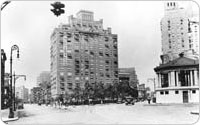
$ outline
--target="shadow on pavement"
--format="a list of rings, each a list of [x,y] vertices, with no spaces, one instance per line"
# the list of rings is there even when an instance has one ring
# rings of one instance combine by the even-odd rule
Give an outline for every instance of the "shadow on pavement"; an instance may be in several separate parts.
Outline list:
[[[34,116],[34,114],[27,113],[24,111],[18,111],[18,117],[20,118],[25,117]]]

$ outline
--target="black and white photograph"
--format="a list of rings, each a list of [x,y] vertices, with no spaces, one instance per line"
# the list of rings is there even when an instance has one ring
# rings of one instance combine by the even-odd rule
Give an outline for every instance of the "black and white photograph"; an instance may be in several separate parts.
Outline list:
[[[18,125],[39,125],[45,124],[49,125],[70,124],[198,124],[199,120],[199,98],[199,15],[200,9],[198,0],[190,1],[79,1],[63,0],[57,1],[1,1],[1,40],[0,44],[1,50],[1,124]]]

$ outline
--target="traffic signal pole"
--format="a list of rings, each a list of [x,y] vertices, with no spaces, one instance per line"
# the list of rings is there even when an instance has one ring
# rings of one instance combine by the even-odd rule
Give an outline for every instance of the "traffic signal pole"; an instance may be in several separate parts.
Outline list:
[[[66,12],[65,11],[63,8],[66,6],[60,2],[56,2],[50,5],[53,6],[53,10],[52,8],[51,10],[54,14],[55,15],[58,17],[60,15]]]

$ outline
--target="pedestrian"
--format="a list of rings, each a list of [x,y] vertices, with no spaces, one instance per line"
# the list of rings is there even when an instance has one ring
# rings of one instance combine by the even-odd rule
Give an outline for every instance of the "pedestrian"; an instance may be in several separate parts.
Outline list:
[[[146,99],[148,100],[148,104],[150,104],[151,98],[149,97]]]

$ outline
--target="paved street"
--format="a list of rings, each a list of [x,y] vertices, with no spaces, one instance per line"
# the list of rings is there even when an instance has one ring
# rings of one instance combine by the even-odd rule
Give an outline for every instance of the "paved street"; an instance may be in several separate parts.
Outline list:
[[[19,125],[26,124],[60,124],[74,123],[97,124],[131,124],[129,123],[136,124],[145,124],[143,123],[152,124],[161,124],[159,123],[172,124],[174,123],[179,124],[189,124],[193,123],[198,119],[198,115],[191,114],[190,112],[193,111],[198,112],[199,108],[197,104],[174,104],[166,105],[168,104],[162,105],[149,105],[145,102],[143,103],[138,103],[132,106],[126,106],[123,104],[109,104],[105,105],[85,106],[79,106],[73,107],[71,106],[67,108],[67,110],[63,109],[59,109],[54,107],[40,106],[33,104],[29,104],[25,105],[25,109],[19,111],[20,119],[17,121],[9,122],[9,124],[21,124]]]

